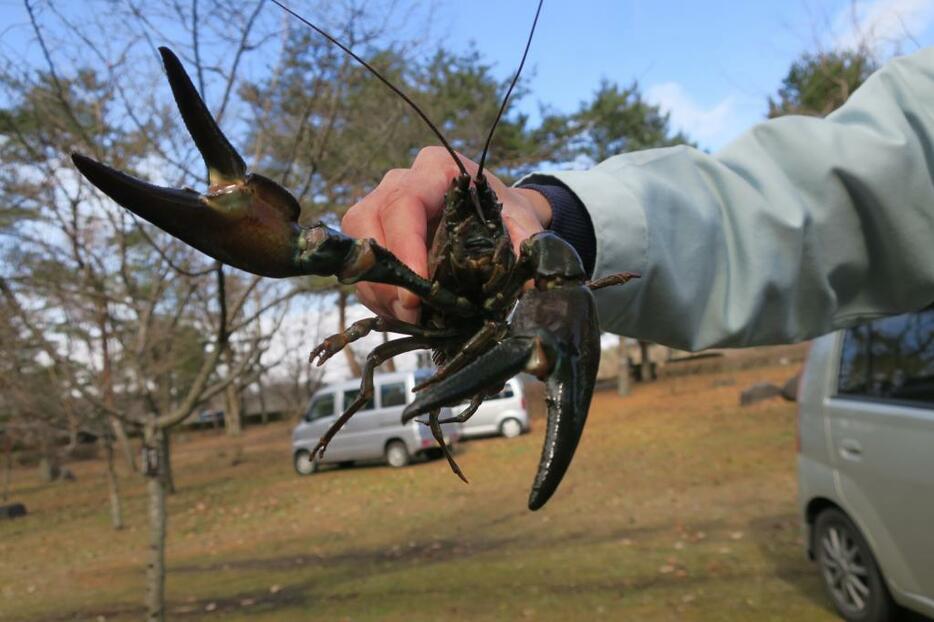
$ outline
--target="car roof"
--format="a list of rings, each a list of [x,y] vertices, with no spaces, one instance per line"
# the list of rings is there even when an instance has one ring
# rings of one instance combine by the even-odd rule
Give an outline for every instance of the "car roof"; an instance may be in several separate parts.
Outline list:
[[[415,370],[398,372],[378,373],[374,374],[374,385],[379,385],[391,382],[405,381],[408,377],[413,376],[418,381],[432,374],[435,370],[421,368]],[[359,389],[361,381],[360,377],[347,380],[328,384],[318,389],[312,396],[313,397],[324,394],[340,392]],[[517,377],[512,377],[507,382],[516,391],[521,392],[522,388],[522,381]]]
[[[360,377],[338,382],[330,383],[318,389],[314,395],[354,389],[359,389],[361,382]],[[418,372],[406,371],[399,372],[379,373],[374,374],[374,384],[378,385],[393,382],[404,381],[414,373],[418,376]]]

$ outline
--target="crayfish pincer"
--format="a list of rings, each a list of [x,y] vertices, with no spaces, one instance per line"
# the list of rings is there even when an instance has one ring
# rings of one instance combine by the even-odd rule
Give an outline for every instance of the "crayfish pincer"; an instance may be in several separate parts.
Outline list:
[[[626,272],[590,282],[573,247],[547,231],[524,240],[517,255],[502,220],[502,207],[482,171],[496,121],[490,130],[476,175],[471,176],[442,134],[406,96],[348,48],[300,16],[303,21],[370,70],[417,111],[450,154],[461,173],[451,181],[429,251],[427,279],[419,275],[371,239],[353,239],[321,223],[311,227],[298,225],[299,203],[287,190],[268,178],[248,171],[244,162],[217,125],[177,57],[165,47],[160,50],[171,89],[184,122],[207,166],[210,184],[206,193],[153,186],[75,153],[73,163],[87,179],[123,207],[210,256],[232,266],[263,276],[331,275],[344,283],[367,281],[402,287],[422,298],[422,315],[417,325],[379,316],[361,320],[321,343],[310,355],[319,365],[352,342],[374,331],[399,333],[405,336],[380,344],[367,356],[359,394],[320,440],[312,455],[320,457],[335,434],[373,395],[373,373],[380,364],[396,355],[419,349],[432,349],[436,372],[414,390],[418,393],[403,415],[405,421],[422,414],[455,473],[467,481],[446,446],[441,430],[440,408],[469,400],[470,406],[453,420],[465,421],[514,374],[526,370],[547,382],[548,419],[545,443],[528,507],[538,510],[556,490],[573,457],[586,420],[600,356],[600,334],[591,289],[624,283],[636,275]],[[523,66],[532,36],[531,32],[517,73],[505,96],[501,113]],[[535,288],[524,289],[529,280]]]

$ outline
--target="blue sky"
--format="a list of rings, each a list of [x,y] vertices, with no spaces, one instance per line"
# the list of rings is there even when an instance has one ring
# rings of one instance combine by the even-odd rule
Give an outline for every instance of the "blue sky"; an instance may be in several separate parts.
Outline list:
[[[793,60],[804,51],[847,47],[863,39],[884,59],[900,49],[904,53],[934,43],[934,0],[872,0],[854,3],[849,0],[728,1],[680,2],[673,0],[546,0],[530,57],[532,92],[523,107],[534,113],[537,101],[547,102],[567,112],[589,96],[603,77],[626,84],[637,78],[645,95],[671,112],[673,123],[707,148],[716,149],[765,116],[767,96],[774,94]],[[535,0],[440,0],[438,13],[440,34],[454,47],[467,46],[471,40],[505,77],[516,64],[535,8]]]
[[[521,106],[536,119],[540,101],[567,113],[592,94],[603,77],[626,85],[637,79],[646,97],[671,113],[673,127],[683,130],[704,148],[715,150],[764,117],[767,97],[775,92],[793,60],[803,52],[852,46],[863,40],[882,58],[934,43],[934,0],[761,0],[743,3],[733,0],[678,1],[667,0],[546,0],[526,72],[531,90]],[[427,33],[419,12],[395,33],[396,40],[420,39],[429,49],[435,41],[456,49],[466,49],[472,41],[504,80],[516,67],[535,8],[535,0],[424,0],[421,6],[434,6],[435,21]],[[41,67],[41,59],[20,0],[0,0],[0,45],[9,50],[22,50]],[[321,11],[315,0],[292,0],[291,4],[311,18],[319,20]],[[417,2],[410,0],[397,0],[397,15],[404,15]],[[83,3],[58,3],[58,7],[80,8]],[[35,2],[40,14],[45,14],[42,2]],[[279,11],[270,2],[265,11]],[[159,66],[153,53],[153,67]]]

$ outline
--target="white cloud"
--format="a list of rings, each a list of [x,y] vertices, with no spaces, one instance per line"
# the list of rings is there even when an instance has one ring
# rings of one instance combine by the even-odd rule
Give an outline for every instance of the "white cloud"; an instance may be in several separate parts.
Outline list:
[[[934,0],[871,0],[854,3],[837,14],[833,21],[833,46],[842,49],[851,49],[865,46],[873,51],[880,52],[891,45],[897,47],[907,39],[924,32],[934,21]]]
[[[689,137],[707,147],[718,147],[734,137],[744,128],[736,126],[735,99],[732,95],[726,97],[712,107],[705,107],[697,103],[685,90],[681,84],[674,82],[667,82],[650,86],[645,93],[647,100],[669,113],[673,129],[685,132]]]

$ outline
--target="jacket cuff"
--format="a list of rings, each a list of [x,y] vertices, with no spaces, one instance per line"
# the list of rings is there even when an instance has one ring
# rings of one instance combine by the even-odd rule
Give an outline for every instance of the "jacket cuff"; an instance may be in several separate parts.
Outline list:
[[[632,310],[642,308],[647,282],[652,281],[648,261],[649,236],[645,211],[642,206],[652,202],[640,188],[639,179],[633,172],[638,171],[625,156],[619,156],[586,171],[574,170],[532,174],[519,180],[518,185],[533,183],[564,188],[585,208],[595,238],[595,254],[593,279],[624,271],[641,273],[642,277],[621,287],[610,287],[594,292],[601,324],[606,329],[619,334],[635,335],[638,317]],[[623,173],[634,168],[627,176]]]
[[[552,177],[533,175],[523,180],[518,187],[535,190],[544,196],[551,206],[552,220],[548,228],[571,245],[578,253],[588,276],[593,276],[596,258],[596,239],[593,224],[589,214],[579,199],[565,186]]]

